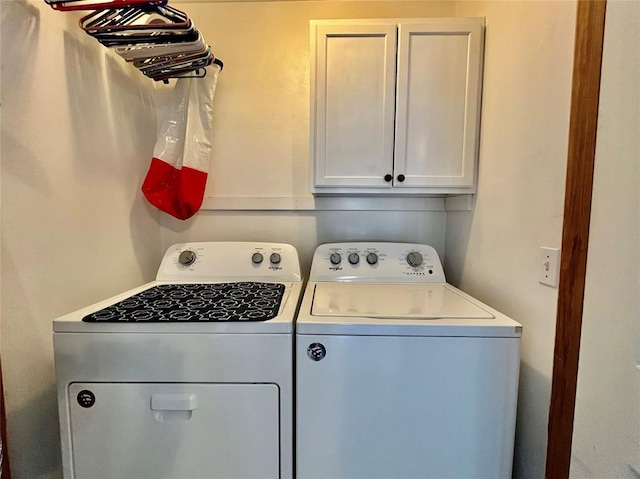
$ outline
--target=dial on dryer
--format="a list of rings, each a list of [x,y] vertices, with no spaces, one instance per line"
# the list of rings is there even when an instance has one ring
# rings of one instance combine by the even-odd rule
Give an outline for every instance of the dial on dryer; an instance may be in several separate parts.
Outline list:
[[[196,255],[193,251],[187,250],[181,252],[178,258],[178,262],[182,265],[184,266],[188,266],[194,263],[196,259]]]

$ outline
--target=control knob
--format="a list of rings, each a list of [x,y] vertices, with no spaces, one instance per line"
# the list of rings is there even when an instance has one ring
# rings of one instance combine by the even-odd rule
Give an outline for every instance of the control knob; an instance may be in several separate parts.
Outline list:
[[[348,255],[348,260],[350,264],[354,265],[358,264],[360,259],[358,253],[352,253]]]
[[[256,252],[252,255],[252,263],[257,264],[258,264],[262,263],[263,259],[263,257],[262,253]]]
[[[273,264],[279,264],[281,261],[281,255],[278,253],[272,253],[270,256],[270,262]]]
[[[421,254],[421,253],[414,251],[407,254],[406,259],[407,263],[412,267],[416,267],[420,266],[423,262],[423,258]]]
[[[178,262],[182,265],[185,266],[189,266],[194,263],[196,259],[196,255],[193,251],[187,250],[181,252],[178,258]]]
[[[374,252],[370,252],[369,254],[368,252],[366,259],[368,264],[373,265],[377,264],[378,260],[378,255],[375,253]]]
[[[340,254],[338,253],[332,253],[329,258],[331,264],[336,265],[340,264],[342,259]]]

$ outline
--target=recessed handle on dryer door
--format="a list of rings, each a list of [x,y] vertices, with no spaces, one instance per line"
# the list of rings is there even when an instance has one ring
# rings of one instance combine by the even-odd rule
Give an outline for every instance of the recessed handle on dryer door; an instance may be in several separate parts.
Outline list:
[[[183,393],[160,393],[151,395],[151,409],[157,411],[191,411],[197,408],[197,397],[195,394]]]

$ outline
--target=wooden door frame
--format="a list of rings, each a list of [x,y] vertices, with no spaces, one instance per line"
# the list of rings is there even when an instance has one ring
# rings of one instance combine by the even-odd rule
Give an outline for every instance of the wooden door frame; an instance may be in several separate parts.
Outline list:
[[[2,377],[2,370],[0,366],[0,437],[2,444],[2,460],[0,466],[0,479],[10,479],[10,469],[7,442],[6,423],[6,419],[4,397],[4,391]]]
[[[578,0],[577,7],[572,93],[571,102],[561,259],[556,322],[556,331],[551,396],[549,415],[546,467],[545,479],[563,479],[569,477],[582,319],[595,154],[604,30],[606,5],[606,0]]]

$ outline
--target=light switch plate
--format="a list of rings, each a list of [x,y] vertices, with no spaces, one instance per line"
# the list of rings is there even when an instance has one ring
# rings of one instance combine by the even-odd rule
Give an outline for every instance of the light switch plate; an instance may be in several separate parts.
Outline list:
[[[556,248],[551,248],[541,247],[540,251],[539,270],[538,278],[540,283],[556,288],[558,285],[560,254],[560,250]]]

